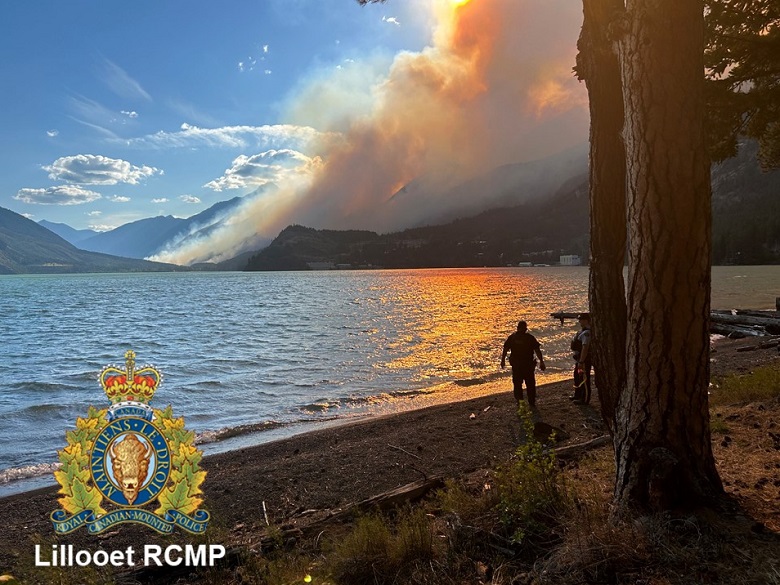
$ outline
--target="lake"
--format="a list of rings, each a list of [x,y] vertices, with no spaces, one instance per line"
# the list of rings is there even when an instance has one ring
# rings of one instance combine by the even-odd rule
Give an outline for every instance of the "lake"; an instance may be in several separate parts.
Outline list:
[[[480,383],[498,376],[502,342],[521,318],[542,343],[548,370],[537,377],[540,384],[569,376],[569,342],[578,325],[571,321],[562,326],[548,315],[557,310],[579,311],[587,306],[587,267],[550,267],[534,268],[258,273],[166,273],[0,276],[0,495],[18,489],[20,479],[49,475],[58,450],[65,445],[65,433],[91,405],[101,408],[108,404],[96,377],[105,364],[124,365],[124,351],[134,349],[138,367],[150,362],[163,371],[164,380],[152,404],[160,408],[170,403],[209,451],[282,437],[312,426],[455,399],[447,382],[457,381],[464,397],[472,396]],[[780,290],[780,266],[768,267],[717,267],[713,269],[713,308],[772,308]]]

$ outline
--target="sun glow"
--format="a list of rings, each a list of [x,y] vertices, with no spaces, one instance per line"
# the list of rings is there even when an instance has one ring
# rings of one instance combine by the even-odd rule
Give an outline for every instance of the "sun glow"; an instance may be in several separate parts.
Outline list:
[[[464,5],[469,3],[472,0],[450,0],[450,3],[456,8]]]

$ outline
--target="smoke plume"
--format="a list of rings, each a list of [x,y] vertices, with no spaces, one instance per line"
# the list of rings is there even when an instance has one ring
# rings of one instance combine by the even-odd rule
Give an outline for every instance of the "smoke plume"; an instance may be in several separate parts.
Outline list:
[[[309,164],[306,171],[286,176],[249,202],[223,228],[213,231],[206,240],[160,255],[156,259],[181,263],[228,258],[242,249],[242,243],[259,235],[272,237],[291,222],[315,227],[366,229],[386,231],[413,226],[448,207],[447,192],[458,184],[501,165],[541,158],[585,141],[587,134],[587,105],[585,92],[572,75],[582,8],[569,0],[432,0],[435,24],[431,45],[418,52],[400,52],[388,66],[369,58],[364,62],[349,62],[330,75],[311,81],[290,104],[286,122],[314,127],[322,133],[304,153],[318,164]],[[413,183],[414,197],[403,191]],[[474,193],[475,198],[491,195]]]

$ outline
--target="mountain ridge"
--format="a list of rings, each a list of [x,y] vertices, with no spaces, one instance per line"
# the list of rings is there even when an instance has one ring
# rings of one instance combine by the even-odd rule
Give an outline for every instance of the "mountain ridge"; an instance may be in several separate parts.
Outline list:
[[[536,198],[519,205],[489,209],[473,216],[456,219],[445,224],[418,227],[382,235],[367,231],[362,241],[355,241],[355,231],[317,230],[300,226],[289,226],[265,249],[250,257],[245,270],[296,270],[343,267],[399,268],[501,266],[523,262],[555,263],[562,254],[576,254],[587,260],[589,253],[589,209],[587,175],[580,175],[567,180],[551,198]],[[713,264],[745,264],[780,263],[780,169],[763,173],[756,158],[757,144],[745,141],[736,158],[712,166]]]
[[[53,273],[96,272],[161,271],[187,270],[187,268],[173,265],[114,256],[81,250],[47,228],[8,209],[0,207],[0,274]]]

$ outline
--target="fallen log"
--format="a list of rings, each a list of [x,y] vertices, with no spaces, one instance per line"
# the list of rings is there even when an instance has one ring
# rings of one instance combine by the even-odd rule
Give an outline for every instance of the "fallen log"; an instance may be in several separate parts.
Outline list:
[[[431,490],[443,488],[445,484],[442,477],[438,476],[433,478],[410,483],[346,507],[321,519],[307,525],[283,530],[274,535],[263,534],[255,545],[254,552],[244,545],[226,547],[226,556],[217,562],[217,567],[226,568],[238,566],[247,554],[257,554],[257,551],[269,550],[320,531],[329,524],[349,519],[356,514],[362,513],[375,509],[385,511],[405,503],[417,501],[427,495]],[[169,583],[203,569],[182,564],[177,566],[152,566],[133,569],[120,572],[114,577],[119,584],[144,583]]]
[[[766,332],[762,329],[757,329],[744,326],[730,325],[715,323],[710,323],[710,332],[713,333],[723,335],[731,339],[739,339],[747,337],[753,337],[766,335]]]
[[[713,310],[710,314],[710,332],[723,335],[733,339],[766,335],[780,335],[780,311],[730,310]],[[559,319],[563,325],[566,319],[576,319],[579,313],[559,311],[550,314],[551,318]]]
[[[779,340],[777,339],[771,339],[771,340],[759,343],[755,345],[744,346],[736,348],[736,352],[746,352],[758,350],[763,349],[770,349],[774,348],[778,346]]]
[[[780,325],[780,319],[772,316],[757,316],[754,314],[744,314],[739,312],[735,315],[722,313],[711,313],[711,322],[726,324],[732,324],[741,326],[748,325],[755,325],[764,327]]]
[[[780,311],[762,310],[746,310],[738,309],[733,312],[729,311],[732,314],[752,316],[759,317],[772,318],[780,320]]]
[[[776,347],[780,344],[780,339],[776,338],[763,342],[759,343],[759,348],[762,349],[768,349]]]
[[[397,507],[402,504],[417,501],[421,499],[433,490],[443,488],[445,484],[443,477],[438,476],[424,480],[419,480],[369,498],[357,503],[348,506],[333,516],[349,515],[366,512],[373,509],[384,511]]]
[[[557,448],[553,450],[557,458],[564,459],[578,455],[586,451],[611,443],[611,437],[608,435],[604,435],[585,442]]]

